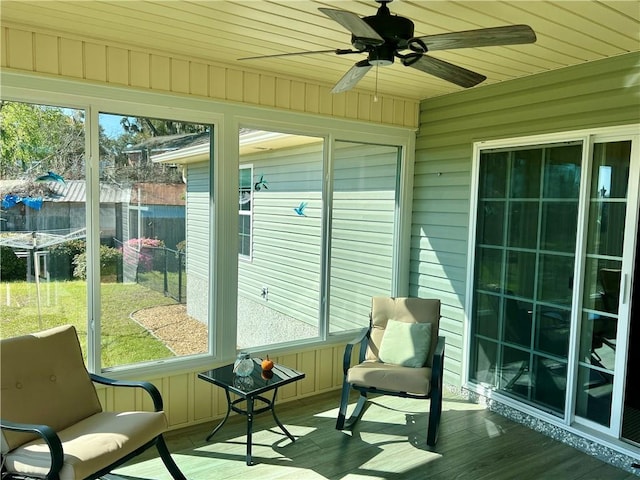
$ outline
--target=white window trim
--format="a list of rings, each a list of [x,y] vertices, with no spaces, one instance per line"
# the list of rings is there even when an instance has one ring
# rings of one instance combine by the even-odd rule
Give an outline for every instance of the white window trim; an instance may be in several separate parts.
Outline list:
[[[254,197],[254,189],[253,178],[254,180],[253,164],[240,164],[239,169],[242,170],[250,170],[250,176],[251,180],[250,189],[250,209],[246,210],[238,209],[238,214],[241,216],[249,216],[249,254],[247,255],[239,252],[238,257],[241,261],[251,262],[253,258],[253,219]]]

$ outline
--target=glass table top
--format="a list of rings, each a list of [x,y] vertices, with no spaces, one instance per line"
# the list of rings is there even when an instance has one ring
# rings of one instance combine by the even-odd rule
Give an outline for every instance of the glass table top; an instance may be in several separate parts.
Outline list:
[[[271,371],[263,371],[261,366],[262,358],[252,358],[254,365],[252,373],[248,376],[244,377],[237,375],[233,372],[234,365],[231,364],[199,373],[197,377],[226,389],[242,397],[253,396],[299,380],[305,377],[304,373],[295,370],[276,363]]]

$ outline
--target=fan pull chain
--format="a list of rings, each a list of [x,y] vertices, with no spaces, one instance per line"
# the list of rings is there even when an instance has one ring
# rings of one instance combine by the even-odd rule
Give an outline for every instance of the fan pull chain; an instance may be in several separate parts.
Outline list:
[[[374,100],[373,98],[374,103],[377,102],[378,102],[378,98],[377,94],[378,90],[378,75],[379,65],[376,65],[375,72],[375,83]]]

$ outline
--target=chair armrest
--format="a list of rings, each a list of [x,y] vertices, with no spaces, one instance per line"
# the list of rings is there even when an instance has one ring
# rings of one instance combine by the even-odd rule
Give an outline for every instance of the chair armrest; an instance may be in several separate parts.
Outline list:
[[[432,383],[437,380],[442,378],[443,374],[444,353],[445,349],[445,336],[439,336],[437,344],[434,353],[432,361]]]
[[[51,459],[51,466],[46,478],[58,478],[60,470],[62,469],[64,462],[64,455],[61,442],[55,431],[50,427],[46,425],[31,424],[12,422],[4,419],[0,419],[0,428],[6,430],[17,432],[30,433],[35,433],[43,439],[49,448]]]
[[[95,374],[90,373],[91,380],[97,383],[117,387],[135,387],[144,389],[151,397],[153,401],[155,411],[158,412],[163,410],[163,402],[162,397],[159,391],[152,383],[143,381],[129,381],[112,379]]]
[[[355,338],[346,344],[343,360],[343,372],[345,376],[351,365],[351,359],[353,348],[356,345],[360,344],[359,363],[363,362],[365,356],[366,348],[369,337],[370,327],[365,327],[367,328],[362,329]]]

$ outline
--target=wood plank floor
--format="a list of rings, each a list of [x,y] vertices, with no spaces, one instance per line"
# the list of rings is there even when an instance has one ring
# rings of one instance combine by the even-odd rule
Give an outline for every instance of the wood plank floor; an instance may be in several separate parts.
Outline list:
[[[544,479],[573,480],[631,480],[637,477],[509,420],[480,406],[449,395],[445,399],[439,440],[435,450],[426,447],[426,434],[428,402],[390,397],[377,397],[352,432],[334,430],[339,391],[275,406],[279,417],[296,439],[294,444],[282,433],[268,412],[257,416],[254,422],[253,466],[245,465],[245,417],[236,415],[230,418],[225,426],[207,444],[204,440],[214,425],[201,425],[167,433],[168,444],[175,460],[189,480],[233,479],[298,480],[333,479],[358,480],[388,479],[479,480]],[[149,456],[116,470],[109,478],[123,480],[160,480],[171,479],[160,460]]]

